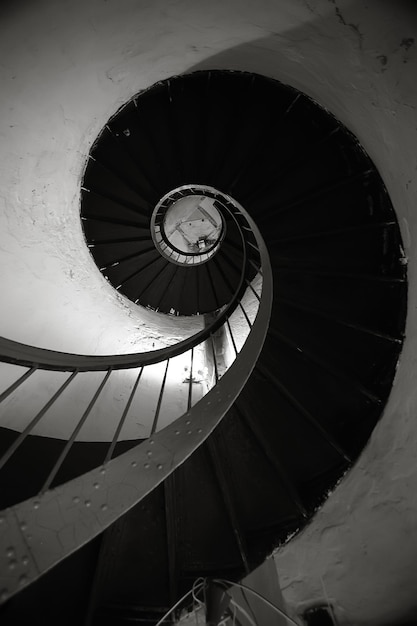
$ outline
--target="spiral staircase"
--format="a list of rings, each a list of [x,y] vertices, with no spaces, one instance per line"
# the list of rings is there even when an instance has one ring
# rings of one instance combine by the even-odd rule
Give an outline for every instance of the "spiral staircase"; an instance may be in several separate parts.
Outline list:
[[[153,623],[204,575],[239,580],[305,525],[362,451],[388,399],[403,339],[407,298],[406,269],[396,215],[378,172],[353,135],[329,113],[305,95],[274,80],[253,73],[213,70],[170,78],[137,95],[111,118],[91,148],[82,184],[81,217],[86,243],[101,274],[124,297],[159,314],[199,322],[193,335],[175,345],[145,353],[90,357],[44,350],[1,339],[2,361],[16,373],[0,398],[5,407],[42,371],[62,372],[67,377],[20,432],[2,428],[0,465],[2,478],[0,570],[4,623],[13,623],[23,601],[32,607],[51,589],[79,576],[79,615],[90,624]],[[113,436],[108,442],[81,442],[78,437],[110,379],[120,370],[133,374]],[[32,433],[63,394],[76,394],[75,380],[97,371],[101,377],[67,441]],[[143,383],[151,370],[158,377],[157,392],[146,415],[139,412],[150,387]],[[123,438],[124,428],[134,414],[140,417],[147,436]],[[169,410],[168,385],[182,389],[183,411]]]

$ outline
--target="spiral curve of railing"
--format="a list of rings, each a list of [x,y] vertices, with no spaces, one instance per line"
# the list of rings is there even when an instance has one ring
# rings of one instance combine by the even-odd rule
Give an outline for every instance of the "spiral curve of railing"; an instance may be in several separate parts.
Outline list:
[[[81,547],[76,559],[100,544],[90,607],[95,623],[115,623],[119,616],[154,622],[188,590],[195,574],[238,581],[305,526],[361,453],[388,400],[404,338],[407,296],[407,263],[395,211],[378,171],[356,137],[311,97],[268,77],[231,70],[203,70],[165,80],[136,95],[109,119],[88,154],[80,195],[80,215],[84,238],[97,269],[123,299],[170,317],[168,327],[175,328],[175,317],[194,316],[192,327],[205,330],[174,346],[139,355],[96,356],[64,355],[0,339],[0,367],[9,387],[2,393],[0,449],[0,598],[4,601]],[[192,229],[176,212],[185,190],[203,198],[198,220],[211,217],[213,229],[201,227],[202,238],[186,240]],[[13,616],[17,603],[60,577],[60,567],[2,609]],[[168,403],[174,380],[180,383],[181,402],[172,416]],[[228,198],[238,200],[219,221],[214,210]],[[83,384],[83,399],[66,405],[66,393]],[[36,394],[39,380],[51,390],[43,406]],[[264,242],[240,205],[254,218]],[[5,370],[15,367],[20,372],[12,379]],[[61,565],[76,574],[70,558]],[[274,301],[271,309],[272,283],[270,264],[274,275]],[[103,406],[106,422],[97,419]],[[88,541],[102,534],[102,541]]]
[[[272,303],[272,272],[265,244],[253,220],[240,205],[230,198],[226,208],[239,228],[244,254],[239,285],[229,303],[220,309],[203,330],[173,346],[145,353],[108,356],[86,356],[56,352],[28,346],[4,338],[0,338],[0,361],[28,369],[0,395],[0,402],[17,392],[38,369],[68,372],[69,376],[26,426],[0,458],[0,470],[13,460],[13,455],[75,378],[85,372],[97,371],[104,372],[102,380],[39,490],[28,498],[0,511],[0,602],[4,602],[103,531],[159,485],[205,441],[236,399],[256,364],[268,329]],[[139,370],[102,464],[95,469],[59,485],[59,471],[113,371],[130,368]],[[155,363],[164,363],[164,372],[149,437],[117,458],[112,457],[144,370]],[[190,357],[187,411],[159,431],[158,421],[170,359],[186,352]],[[211,354],[212,384],[203,397],[193,404],[193,359],[195,349],[205,344]],[[223,326],[233,346],[235,357],[229,368],[221,373],[217,361],[214,335]],[[237,315],[247,323],[245,338],[234,336],[234,322]],[[245,301],[248,297],[252,304],[250,313],[245,308]]]

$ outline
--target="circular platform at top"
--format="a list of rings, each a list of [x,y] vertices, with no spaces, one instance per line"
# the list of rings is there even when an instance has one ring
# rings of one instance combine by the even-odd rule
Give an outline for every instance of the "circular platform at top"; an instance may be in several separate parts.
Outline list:
[[[226,204],[230,203],[230,199],[216,189],[198,185],[186,185],[177,188],[164,195],[155,207],[151,221],[151,232],[154,243],[160,254],[170,261],[179,265],[198,265],[206,262],[214,256],[219,249],[226,233],[226,224],[222,214]]]

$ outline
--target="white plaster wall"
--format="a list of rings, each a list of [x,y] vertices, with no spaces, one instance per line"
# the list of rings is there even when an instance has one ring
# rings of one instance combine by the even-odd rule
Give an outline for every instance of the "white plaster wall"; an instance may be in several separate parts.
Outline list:
[[[0,155],[0,255],[1,270],[0,287],[3,299],[0,317],[0,333],[7,337],[45,348],[95,354],[132,352],[161,347],[189,334],[194,327],[201,327],[200,320],[172,321],[169,317],[140,310],[108,285],[95,266],[84,242],[79,217],[79,189],[88,151],[101,128],[118,107],[136,93],[171,72],[161,69],[161,51],[149,54],[157,41],[162,39],[166,29],[158,21],[163,8],[149,9],[144,2],[74,2],[41,0],[35,3],[22,2],[19,7],[3,6],[0,27],[0,112],[1,116]]]
[[[407,338],[392,396],[382,419],[360,461],[329,499],[310,526],[275,555],[276,562],[288,607],[295,614],[305,606],[328,595],[335,603],[336,619],[345,624],[386,624],[413,616],[417,606],[417,552],[416,387],[414,383],[417,351],[415,270],[417,134],[417,47],[414,41],[417,30],[415,2],[401,0],[210,0],[39,0],[35,3],[3,3],[0,25],[0,108],[1,112],[0,169],[2,334],[46,347],[84,351],[133,351],[142,341],[142,317],[125,301],[118,301],[98,273],[83,244],[78,217],[79,183],[89,146],[110,115],[135,92],[170,75],[204,67],[252,70],[275,77],[308,93],[342,120],[359,138],[381,172],[399,216],[409,263],[410,292]]]

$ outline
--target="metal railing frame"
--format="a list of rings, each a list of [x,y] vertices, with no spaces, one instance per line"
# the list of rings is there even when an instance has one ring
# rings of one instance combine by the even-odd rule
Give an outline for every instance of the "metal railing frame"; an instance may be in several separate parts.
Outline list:
[[[191,408],[189,402],[187,412],[165,428],[152,434],[150,438],[112,460],[107,456],[105,464],[50,490],[50,479],[38,495],[0,512],[0,602],[4,602],[103,531],[151,492],[177,468],[206,440],[237,398],[256,364],[268,330],[272,303],[272,272],[266,247],[254,222],[242,207],[235,203],[256,239],[262,277],[262,291],[256,316],[245,342],[233,363],[213,388]],[[173,346],[152,352],[129,355],[97,356],[74,355],[35,348],[5,339],[0,340],[0,358],[9,363],[28,366],[32,372],[35,368],[64,371],[108,371],[95,395],[100,392],[110,372],[115,369],[137,368],[163,361],[189,350],[209,338],[224,323],[230,329],[229,318],[234,309],[241,304],[241,297],[248,287],[245,281],[249,261],[245,252],[241,280],[232,300],[220,313],[213,323],[195,335]]]

